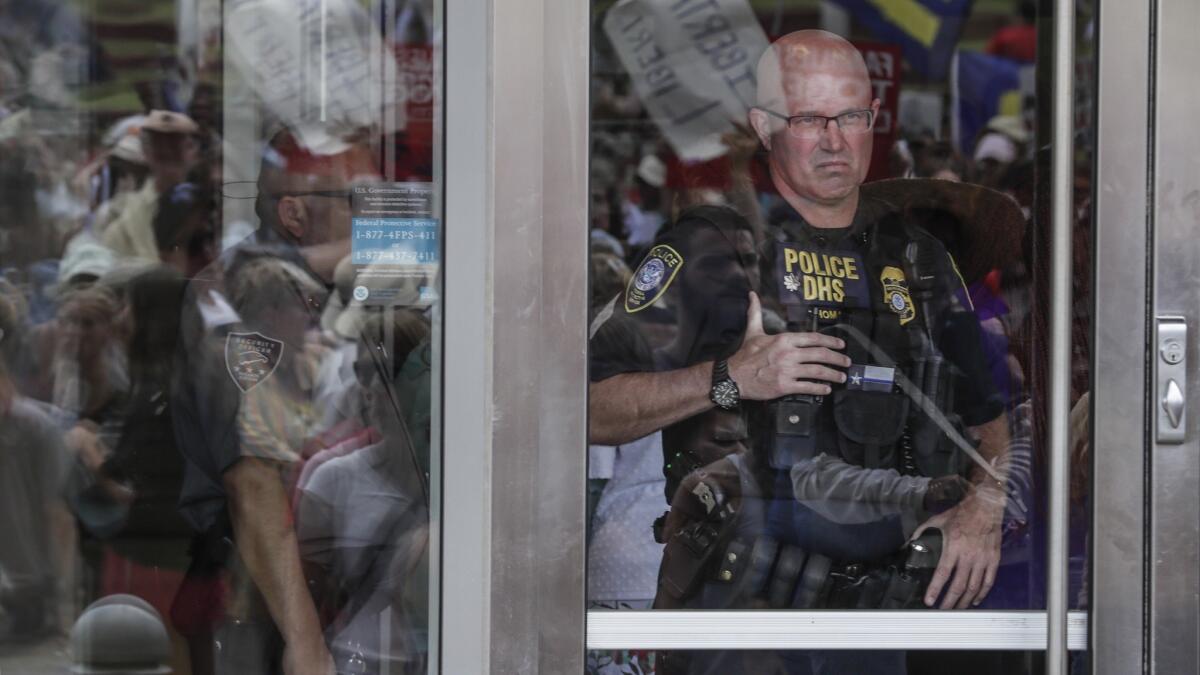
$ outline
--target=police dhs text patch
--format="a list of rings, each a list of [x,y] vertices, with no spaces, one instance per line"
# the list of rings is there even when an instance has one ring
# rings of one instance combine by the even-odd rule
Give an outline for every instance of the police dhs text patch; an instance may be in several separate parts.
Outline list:
[[[791,244],[783,244],[778,247],[777,279],[781,301],[787,304],[836,308],[849,307],[866,307],[869,302],[869,290],[864,275],[864,266],[862,258],[858,253],[850,251],[831,251],[811,250]]]
[[[625,300],[625,310],[630,313],[637,312],[651,305],[660,298],[674,279],[684,262],[683,257],[669,245],[658,245],[651,249],[634,274],[628,285]]]

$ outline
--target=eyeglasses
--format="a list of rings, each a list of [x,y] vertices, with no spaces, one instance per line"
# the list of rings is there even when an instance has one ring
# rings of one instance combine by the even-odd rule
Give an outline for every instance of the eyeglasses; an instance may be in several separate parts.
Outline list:
[[[872,129],[874,117],[872,110],[866,109],[848,111],[835,116],[828,116],[808,114],[802,115],[787,116],[766,108],[759,109],[773,116],[786,121],[790,136],[806,140],[816,140],[828,127],[830,121],[836,121],[838,127],[841,132],[848,135],[864,134]]]

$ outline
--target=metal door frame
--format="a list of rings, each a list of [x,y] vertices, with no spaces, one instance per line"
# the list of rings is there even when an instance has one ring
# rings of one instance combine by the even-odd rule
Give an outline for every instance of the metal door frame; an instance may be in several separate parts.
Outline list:
[[[582,673],[584,665],[584,561],[587,277],[589,4],[583,0],[446,0],[446,178],[445,351],[443,436],[444,498],[441,658],[444,673]]]
[[[443,672],[582,672],[585,647],[684,646],[677,640],[729,632],[730,621],[716,613],[588,613],[591,631],[585,634],[584,519],[586,424],[586,353],[589,4],[584,0],[446,0],[446,208],[443,565],[441,655]],[[1096,282],[1093,353],[1094,493],[1092,547],[1092,614],[1065,613],[1065,585],[1051,613],[906,613],[904,634],[930,634],[926,648],[961,646],[963,635],[993,636],[980,647],[1041,649],[1059,639],[1059,652],[1088,645],[1095,673],[1142,673],[1148,624],[1145,589],[1146,462],[1141,451],[1146,445],[1147,389],[1127,384],[1149,381],[1145,353],[1148,323],[1127,319],[1147,307],[1147,267],[1139,263],[1151,240],[1149,137],[1153,4],[1101,0],[1099,10],[1095,269],[1106,271]],[[903,639],[894,615],[844,623],[833,633],[802,635],[816,616],[790,612],[738,617],[744,630],[723,647],[813,646],[804,640]],[[1070,173],[1056,177],[1058,212],[1070,206]],[[1071,82],[1073,59],[1055,59],[1061,82]],[[1070,17],[1071,2],[1058,3],[1058,17]],[[1059,429],[1056,453],[1065,458],[1063,430]],[[1064,345],[1061,325],[1055,351],[1064,359]],[[1056,259],[1070,259],[1061,237]],[[1060,314],[1070,308],[1059,296]]]
[[[1196,230],[1200,217],[1200,166],[1200,137],[1194,128],[1195,111],[1200,104],[1200,90],[1195,83],[1195,59],[1200,56],[1200,47],[1189,27],[1200,23],[1200,10],[1192,3],[1179,0],[1157,0],[1152,24],[1157,42],[1152,53],[1152,103],[1151,211],[1153,218],[1149,232],[1152,270],[1150,274],[1152,320],[1146,341],[1151,383],[1147,397],[1150,438],[1147,541],[1148,613],[1146,650],[1149,674],[1196,672],[1200,657],[1196,637],[1200,630],[1200,487],[1200,436],[1195,413],[1186,415],[1183,444],[1168,444],[1158,438],[1158,407],[1164,383],[1157,379],[1164,362],[1159,356],[1157,317],[1181,315],[1188,323],[1186,403],[1200,396],[1195,335],[1200,328],[1200,248],[1196,243]]]
[[[1148,0],[1099,0],[1095,202],[1096,216],[1093,270],[1092,413],[1093,464],[1090,592],[1090,653],[1095,675],[1125,675],[1144,672],[1148,618],[1145,608],[1148,470],[1145,458],[1148,436],[1148,268],[1153,216],[1151,209],[1151,136],[1155,2]]]

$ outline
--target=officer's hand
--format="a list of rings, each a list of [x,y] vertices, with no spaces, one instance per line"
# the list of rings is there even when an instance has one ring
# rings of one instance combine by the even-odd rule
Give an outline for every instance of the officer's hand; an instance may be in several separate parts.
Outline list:
[[[761,310],[757,295],[750,291],[747,327],[741,348],[728,360],[730,375],[738,387],[741,398],[751,400],[771,400],[791,394],[825,395],[831,393],[830,383],[843,383],[846,378],[845,373],[835,369],[850,366],[850,358],[836,351],[844,348],[844,342],[840,339],[818,333],[783,333],[768,336],[763,329]]]
[[[969,495],[954,508],[934,516],[919,527],[913,535],[913,540],[930,527],[941,528],[943,535],[942,555],[925,595],[925,605],[932,607],[945,587],[946,591],[939,609],[964,609],[982,602],[993,587],[1000,557],[1001,523],[1004,511],[1004,496],[998,489],[973,486]]]

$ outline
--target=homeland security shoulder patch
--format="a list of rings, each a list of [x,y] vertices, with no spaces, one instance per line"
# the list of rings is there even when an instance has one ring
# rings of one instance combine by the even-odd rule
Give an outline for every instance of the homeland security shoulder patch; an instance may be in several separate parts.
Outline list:
[[[669,245],[658,245],[651,249],[630,280],[625,297],[625,308],[627,312],[632,313],[643,310],[658,300],[670,285],[684,263],[683,257]]]
[[[883,298],[888,307],[899,316],[901,325],[905,325],[915,317],[915,309],[908,290],[906,278],[902,270],[896,267],[886,266],[881,272],[881,281],[883,289]]]
[[[225,359],[227,370],[237,387],[244,393],[248,392],[273,374],[281,359],[284,343],[257,333],[236,333],[232,332],[227,335],[225,347]]]

